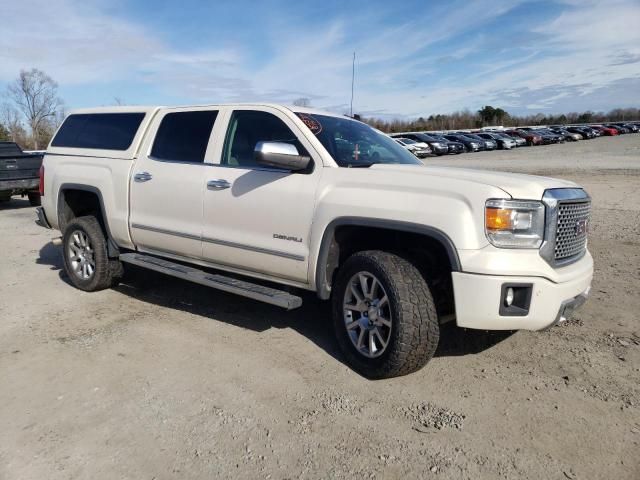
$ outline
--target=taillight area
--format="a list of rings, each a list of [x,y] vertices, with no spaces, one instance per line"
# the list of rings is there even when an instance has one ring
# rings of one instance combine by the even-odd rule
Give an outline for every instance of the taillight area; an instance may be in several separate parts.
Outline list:
[[[44,196],[44,176],[45,172],[44,165],[41,165],[39,172],[39,192],[40,196]]]

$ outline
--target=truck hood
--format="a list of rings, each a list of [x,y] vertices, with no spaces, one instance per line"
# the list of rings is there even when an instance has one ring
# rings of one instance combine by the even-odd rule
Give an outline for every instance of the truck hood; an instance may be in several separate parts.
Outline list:
[[[545,190],[555,188],[582,188],[578,185],[569,181],[540,176],[502,172],[495,172],[483,170],[451,167],[422,166],[390,164],[376,164],[369,168],[380,173],[389,172],[396,174],[405,173],[409,177],[415,179],[416,174],[431,178],[436,177],[446,179],[448,178],[469,181],[498,188],[502,190],[513,198],[518,199],[541,200]]]

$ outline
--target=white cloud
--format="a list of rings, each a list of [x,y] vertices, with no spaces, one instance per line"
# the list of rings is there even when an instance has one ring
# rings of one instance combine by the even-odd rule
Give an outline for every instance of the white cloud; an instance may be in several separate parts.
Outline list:
[[[126,20],[108,12],[108,4],[82,2],[78,0],[23,0],[5,5],[3,18],[29,18],[29,23],[5,22],[0,40],[0,82],[12,80],[21,68],[37,67],[46,71],[61,84],[80,89],[94,85],[131,84],[154,90],[158,103],[165,103],[163,95],[188,99],[193,102],[270,100],[287,101],[303,96],[310,97],[316,105],[344,111],[349,101],[352,51],[357,50],[356,105],[358,110],[392,114],[419,115],[449,111],[493,102],[516,109],[551,109],[578,97],[587,102],[609,85],[619,90],[605,98],[627,104],[640,101],[640,92],[624,92],[626,80],[640,77],[640,4],[635,0],[565,2],[564,10],[555,18],[542,25],[532,25],[531,32],[539,38],[521,56],[505,54],[504,59],[478,66],[455,79],[442,80],[443,64],[473,59],[476,46],[491,34],[478,35],[474,41],[449,51],[429,47],[466,33],[469,25],[483,25],[516,7],[518,2],[493,2],[486,0],[463,4],[463,8],[438,5],[430,22],[418,15],[407,15],[405,23],[389,25],[397,5],[391,3],[386,11],[371,9],[352,19],[337,14],[309,28],[281,14],[266,22],[269,61],[256,66],[250,55],[254,45],[239,43],[233,47],[187,49],[172,45],[162,33],[152,30],[141,21]]]

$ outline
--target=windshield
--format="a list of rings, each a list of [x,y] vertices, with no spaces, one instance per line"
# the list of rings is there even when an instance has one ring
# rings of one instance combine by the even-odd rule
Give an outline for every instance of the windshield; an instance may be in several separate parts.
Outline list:
[[[478,140],[485,140],[477,135],[471,134],[465,134],[464,136],[471,139]]]
[[[442,136],[440,135],[434,134],[429,135],[435,140],[446,143],[448,140]]]
[[[313,115],[305,113],[296,113],[309,129],[319,140],[340,167],[367,167],[374,164],[409,164],[422,165],[421,161],[391,138],[361,122],[346,118],[318,115]]]

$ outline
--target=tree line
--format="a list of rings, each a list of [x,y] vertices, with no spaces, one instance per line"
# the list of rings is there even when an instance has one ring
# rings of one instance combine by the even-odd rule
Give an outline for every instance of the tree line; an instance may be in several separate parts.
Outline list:
[[[357,117],[362,121],[384,132],[389,133],[412,131],[431,131],[465,129],[472,129],[495,125],[514,126],[552,125],[557,124],[592,123],[600,123],[620,121],[640,120],[640,108],[617,108],[605,113],[588,111],[580,113],[576,112],[560,114],[513,115],[502,109],[489,106],[485,106],[476,112],[468,110],[459,111],[448,114],[440,114],[408,120],[397,119],[387,120],[377,118]]]

